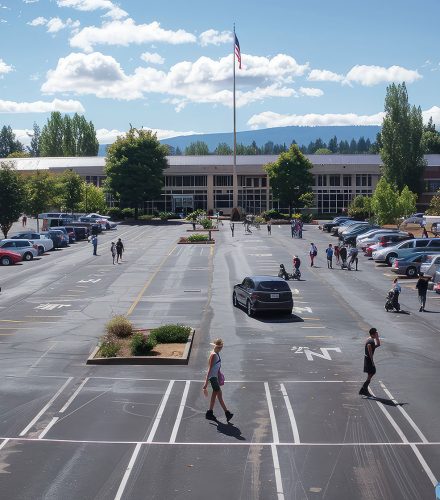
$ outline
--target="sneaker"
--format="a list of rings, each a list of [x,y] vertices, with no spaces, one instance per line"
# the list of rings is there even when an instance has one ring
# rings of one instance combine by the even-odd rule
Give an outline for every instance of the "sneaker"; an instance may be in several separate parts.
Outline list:
[[[225,416],[227,420],[228,424],[229,422],[233,417],[233,414],[227,410],[226,412],[225,410]]]
[[[213,413],[213,410],[208,410],[206,413],[205,417],[208,421],[209,420],[215,421],[216,419],[216,418]]]
[[[359,395],[361,395],[369,397],[371,396],[371,394],[368,390],[367,388],[362,387],[359,391]]]
[[[423,307],[420,307],[419,310],[419,312],[422,312],[423,311]]]

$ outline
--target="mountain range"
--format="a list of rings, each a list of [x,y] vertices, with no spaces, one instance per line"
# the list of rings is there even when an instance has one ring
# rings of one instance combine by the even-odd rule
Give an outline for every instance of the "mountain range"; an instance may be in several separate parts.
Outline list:
[[[336,135],[338,142],[342,140],[350,142],[353,138],[357,141],[363,136],[365,140],[369,138],[372,143],[376,140],[376,135],[380,130],[380,126],[316,126],[312,127],[304,126],[289,126],[237,132],[237,144],[251,145],[253,141],[260,147],[270,141],[276,144],[283,144],[290,145],[293,140],[299,145],[307,145],[311,142],[320,138],[325,144]],[[214,151],[219,143],[225,143],[232,147],[233,145],[233,132],[226,133],[215,133],[180,136],[161,140],[160,142],[180,149],[183,153],[186,147],[192,143],[198,141],[206,142],[210,151]],[[108,145],[101,144],[99,150],[98,156],[104,156]]]

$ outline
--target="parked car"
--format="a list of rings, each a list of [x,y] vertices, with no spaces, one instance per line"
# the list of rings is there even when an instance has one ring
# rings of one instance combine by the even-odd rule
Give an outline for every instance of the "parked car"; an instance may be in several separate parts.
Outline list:
[[[408,217],[408,218],[403,220],[403,224],[416,224],[420,225],[423,221],[424,213],[415,213]]]
[[[434,238],[415,238],[413,239],[401,242],[394,246],[387,247],[383,249],[377,250],[371,255],[376,262],[384,262],[389,265],[391,265],[391,258],[403,258],[413,253],[418,252],[429,253],[440,252],[440,239]]]
[[[89,231],[88,227],[84,226],[79,226],[73,225],[75,226],[66,226],[66,229],[70,228],[74,231],[75,235],[76,241],[79,241],[87,239],[89,234]]]
[[[243,282],[234,286],[232,299],[234,307],[245,306],[248,316],[252,316],[256,311],[272,311],[279,310],[291,314],[293,306],[293,299],[291,289],[285,280],[281,278],[270,276],[258,275],[260,276],[252,276],[244,278]]]
[[[90,213],[85,216],[86,217],[92,219],[110,219],[110,216],[106,216],[96,213]]]
[[[366,227],[370,226],[368,222],[360,221],[352,221],[353,223],[352,224],[348,224],[345,226],[340,226],[340,227],[337,232],[339,239],[345,233],[351,231],[356,228],[361,226]]]
[[[65,229],[69,239],[69,244],[77,242],[76,241],[76,237],[75,232],[73,226],[65,226],[57,228],[58,229],[64,230]]]
[[[428,285],[428,288],[433,290],[437,293],[440,294],[440,271],[435,272],[435,273],[433,278]]]
[[[331,221],[323,224],[322,228],[324,232],[325,231],[330,232],[333,228],[334,227],[338,225],[342,222],[346,220],[352,220],[352,218],[347,216],[338,216],[340,217],[336,217]]]
[[[369,246],[380,242],[382,237],[390,234],[402,237],[403,238],[409,238],[409,233],[405,232],[395,232],[391,233],[387,232],[379,231],[374,233],[368,237],[358,239],[364,235],[360,234],[356,239],[356,246],[364,250]]]
[[[355,224],[362,223],[364,222],[351,219],[348,220],[342,221],[339,225],[335,226],[331,229],[331,234],[338,235],[344,230],[351,226]]]
[[[37,245],[38,255],[40,255],[53,249],[54,247],[53,241],[48,237],[46,235],[34,232],[28,231],[23,231],[11,237],[11,239],[24,239],[28,240]]]
[[[405,275],[409,278],[413,278],[418,276],[423,259],[425,255],[424,253],[417,253],[417,252],[410,255],[405,258],[398,258],[394,259],[391,269],[393,272],[399,275]]]
[[[420,268],[420,272],[427,276],[434,277],[435,273],[440,270],[440,255],[429,254],[423,256],[422,263]]]
[[[377,250],[390,246],[394,246],[400,242],[408,240],[414,238],[408,235],[406,236],[396,233],[392,234],[382,235],[379,240],[376,244],[370,245],[365,249],[364,254],[369,257],[372,257],[372,253]]]
[[[390,234],[395,233],[400,231],[397,229],[385,229],[381,227],[378,228],[372,229],[363,234],[358,236],[356,239],[356,243],[358,243],[362,240],[374,237],[375,236],[380,233],[385,234]]]
[[[353,227],[350,231],[347,231],[341,234],[340,240],[342,240],[344,244],[349,245],[355,245],[356,243],[356,238],[357,236],[366,232],[370,229],[380,227],[378,226],[372,225],[366,224],[368,225],[361,225]]]
[[[440,222],[436,222],[432,224],[431,229],[432,234],[436,237],[440,236]]]
[[[43,234],[50,238],[53,242],[54,246],[54,249],[65,247],[67,247],[68,243],[68,237],[63,231],[56,229],[50,229],[50,230],[46,232],[42,232],[41,234]]]
[[[88,224],[90,229],[89,233],[94,234],[96,234],[101,233],[104,228],[103,228],[102,224],[98,223],[97,223],[92,219],[85,217],[81,217],[77,220],[82,224],[80,225],[87,224]]]
[[[0,265],[8,266],[9,265],[15,264],[18,262],[22,261],[22,256],[21,254],[14,251],[10,251],[2,248],[0,248]]]
[[[6,250],[18,253],[22,256],[22,260],[29,261],[38,256],[38,249],[37,245],[32,243],[28,240],[22,239],[3,239],[0,243],[0,248]]]

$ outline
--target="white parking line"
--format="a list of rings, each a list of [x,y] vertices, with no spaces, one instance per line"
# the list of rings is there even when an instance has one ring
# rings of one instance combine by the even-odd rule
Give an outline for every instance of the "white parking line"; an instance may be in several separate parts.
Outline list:
[[[9,438],[6,438],[0,445],[0,450],[5,447],[8,442],[9,442]]]
[[[130,460],[119,487],[115,497],[115,500],[120,500],[124,492],[127,483],[134,465],[136,459],[141,447],[141,443],[137,443],[135,447],[134,451]]]
[[[87,382],[89,379],[87,376],[79,386],[72,396],[69,399],[63,407],[59,412],[60,413],[64,413],[65,411],[70,405],[76,397]]]
[[[190,381],[186,381],[185,386],[182,397],[178,412],[174,426],[172,432],[169,443],[175,443],[175,441],[178,431],[182,417],[189,389],[190,383]]]
[[[273,461],[274,465],[275,479],[277,492],[277,496],[278,500],[284,500],[284,494],[283,490],[281,473],[276,445],[272,443],[271,448]]]
[[[411,448],[425,471],[425,472],[431,481],[434,487],[436,487],[438,483],[433,473],[423,457],[415,444],[410,444]]]
[[[173,386],[175,380],[171,380],[168,385],[167,389],[163,397],[154,422],[148,437],[147,439],[147,443],[151,443],[153,440],[161,419],[167,402]]]
[[[274,410],[268,382],[264,382],[264,384],[266,396],[269,412],[272,430],[273,438],[273,443],[278,445],[279,441],[279,436],[276,422]]]
[[[291,424],[294,440],[295,443],[300,443],[300,440],[299,433],[296,421],[291,405],[289,397],[285,388],[284,384],[281,383],[280,386],[281,392],[282,392],[287,409],[289,417]]]
[[[33,426],[44,413],[58,397],[67,386],[73,379],[73,377],[69,377],[68,379],[62,386],[49,401],[42,409],[27,426],[23,430],[19,435],[20,436],[24,436]]]
[[[44,437],[47,433],[59,419],[59,417],[53,417],[51,421],[47,426],[40,434],[38,438],[40,440],[44,438]]]

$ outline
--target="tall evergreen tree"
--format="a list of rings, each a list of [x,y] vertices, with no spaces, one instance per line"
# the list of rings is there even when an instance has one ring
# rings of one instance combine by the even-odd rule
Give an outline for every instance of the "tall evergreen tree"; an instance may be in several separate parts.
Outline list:
[[[382,126],[381,135],[382,144],[380,151],[383,164],[383,174],[388,181],[395,184],[399,190],[403,189],[404,185],[408,185],[411,191],[418,193],[422,192],[422,179],[425,166],[425,161],[423,157],[423,147],[422,143],[423,129],[422,113],[420,108],[410,106],[406,87],[404,83],[396,85],[394,83],[388,86],[385,101],[385,115]]]
[[[350,143],[349,149],[349,153],[352,154],[356,154],[357,152],[357,143],[355,139],[352,139]]]
[[[20,153],[24,151],[24,148],[20,141],[17,140],[15,135],[11,127],[4,125],[0,131],[0,158],[5,158],[14,153]]]
[[[338,144],[337,137],[335,136],[329,140],[328,149],[333,153],[337,153],[338,149]]]
[[[76,142],[75,140],[73,127],[72,120],[69,115],[65,115],[63,119],[63,129],[62,148],[63,156],[70,157],[77,156],[76,146]]]
[[[207,144],[203,141],[195,141],[197,142],[193,142],[190,144],[185,149],[185,155],[197,156],[198,155],[209,155],[209,148]]]
[[[47,156],[51,157],[56,156],[63,156],[63,119],[60,112],[52,112],[50,117],[47,122],[43,127],[40,140],[40,151],[42,156]]]
[[[40,155],[40,144],[41,134],[40,127],[34,121],[33,128],[33,132],[30,144],[31,145],[27,147],[28,151],[32,157],[39,157]]]
[[[219,155],[231,155],[233,152],[231,148],[228,144],[223,142],[224,143],[219,143],[215,150],[214,149],[214,154]]]

